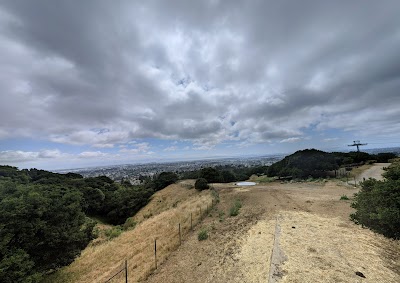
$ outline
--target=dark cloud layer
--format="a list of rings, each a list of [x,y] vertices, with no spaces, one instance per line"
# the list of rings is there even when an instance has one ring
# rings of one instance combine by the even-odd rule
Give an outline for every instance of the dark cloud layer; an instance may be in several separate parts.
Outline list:
[[[0,139],[14,137],[39,137],[62,143],[107,146],[137,138],[153,138],[190,140],[200,147],[210,147],[227,140],[238,140],[246,143],[274,141],[298,141],[311,126],[317,130],[336,129],[383,137],[400,131],[400,94],[400,22],[398,1],[133,1],[3,1],[0,5],[0,84]]]

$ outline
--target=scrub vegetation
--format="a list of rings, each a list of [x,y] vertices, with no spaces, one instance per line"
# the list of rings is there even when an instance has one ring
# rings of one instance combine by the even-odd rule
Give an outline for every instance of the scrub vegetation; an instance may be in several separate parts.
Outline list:
[[[132,216],[147,204],[153,193],[178,180],[176,173],[164,172],[140,186],[134,186],[126,182],[119,184],[107,177],[84,178],[80,175],[72,173],[64,174],[59,174],[37,169],[19,170],[15,167],[7,166],[0,166],[0,277],[3,282],[36,282],[40,280],[43,274],[71,263],[97,234],[93,228],[96,224],[95,219],[100,219],[108,224],[117,225],[124,224],[128,217]],[[108,239],[118,237],[122,232],[123,227],[129,228],[133,226],[129,224],[122,226],[117,226],[105,232]]]
[[[356,194],[352,207],[356,209],[356,212],[351,215],[352,220],[357,223],[367,227],[388,237],[396,239],[400,239],[400,162],[398,161],[392,164],[383,175],[387,179],[382,181],[378,181],[374,179],[367,180],[361,183],[361,190]]]

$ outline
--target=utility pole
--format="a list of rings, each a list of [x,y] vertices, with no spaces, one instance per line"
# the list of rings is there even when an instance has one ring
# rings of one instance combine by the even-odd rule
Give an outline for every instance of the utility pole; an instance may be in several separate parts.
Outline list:
[[[350,146],[356,146],[357,148],[357,152],[361,151],[359,150],[359,146],[363,146],[368,144],[366,143],[360,143],[360,141],[358,140],[355,141],[354,140],[352,145],[347,145]]]

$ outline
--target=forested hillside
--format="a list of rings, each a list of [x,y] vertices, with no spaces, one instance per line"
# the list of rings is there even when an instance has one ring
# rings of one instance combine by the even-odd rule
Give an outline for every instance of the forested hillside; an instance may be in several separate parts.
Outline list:
[[[74,259],[87,245],[94,236],[93,229],[95,222],[90,217],[100,218],[111,224],[121,224],[147,203],[151,195],[157,190],[161,189],[177,180],[177,176],[172,173],[163,173],[141,186],[133,186],[128,183],[119,184],[104,176],[93,178],[84,178],[78,174],[69,173],[64,175],[36,169],[22,170],[9,166],[0,166],[0,274],[1,282],[37,282],[43,274],[49,271],[71,263]]]
[[[396,155],[392,153],[380,153],[376,155],[372,155],[364,152],[351,152],[347,153],[339,152],[334,152],[330,153],[314,149],[307,149],[298,151],[286,157],[282,160],[271,165],[268,169],[267,174],[270,176],[284,177],[289,176],[294,178],[321,177],[327,176],[327,171],[335,170],[343,166],[361,165],[367,162],[388,162],[388,160],[396,157]]]

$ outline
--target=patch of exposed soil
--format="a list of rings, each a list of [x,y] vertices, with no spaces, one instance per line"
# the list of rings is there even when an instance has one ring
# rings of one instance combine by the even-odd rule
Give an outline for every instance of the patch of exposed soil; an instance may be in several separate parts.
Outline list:
[[[353,211],[350,207],[351,201],[339,200],[343,194],[351,198],[357,189],[331,181],[323,183],[270,183],[243,188],[239,188],[232,184],[214,184],[219,193],[221,201],[204,221],[188,238],[145,282],[267,282],[328,282],[400,282],[399,261],[399,242],[387,240],[382,236],[357,226],[349,220],[349,214]],[[278,214],[281,218],[278,243],[280,251],[287,259],[278,257],[274,268],[274,256],[271,264]],[[238,216],[229,217],[229,209],[236,199],[240,199],[243,205]],[[210,237],[204,241],[198,241],[197,234],[202,227],[208,229]],[[355,272],[362,272],[367,278],[358,277]],[[276,274],[274,281],[270,278],[271,271]]]

